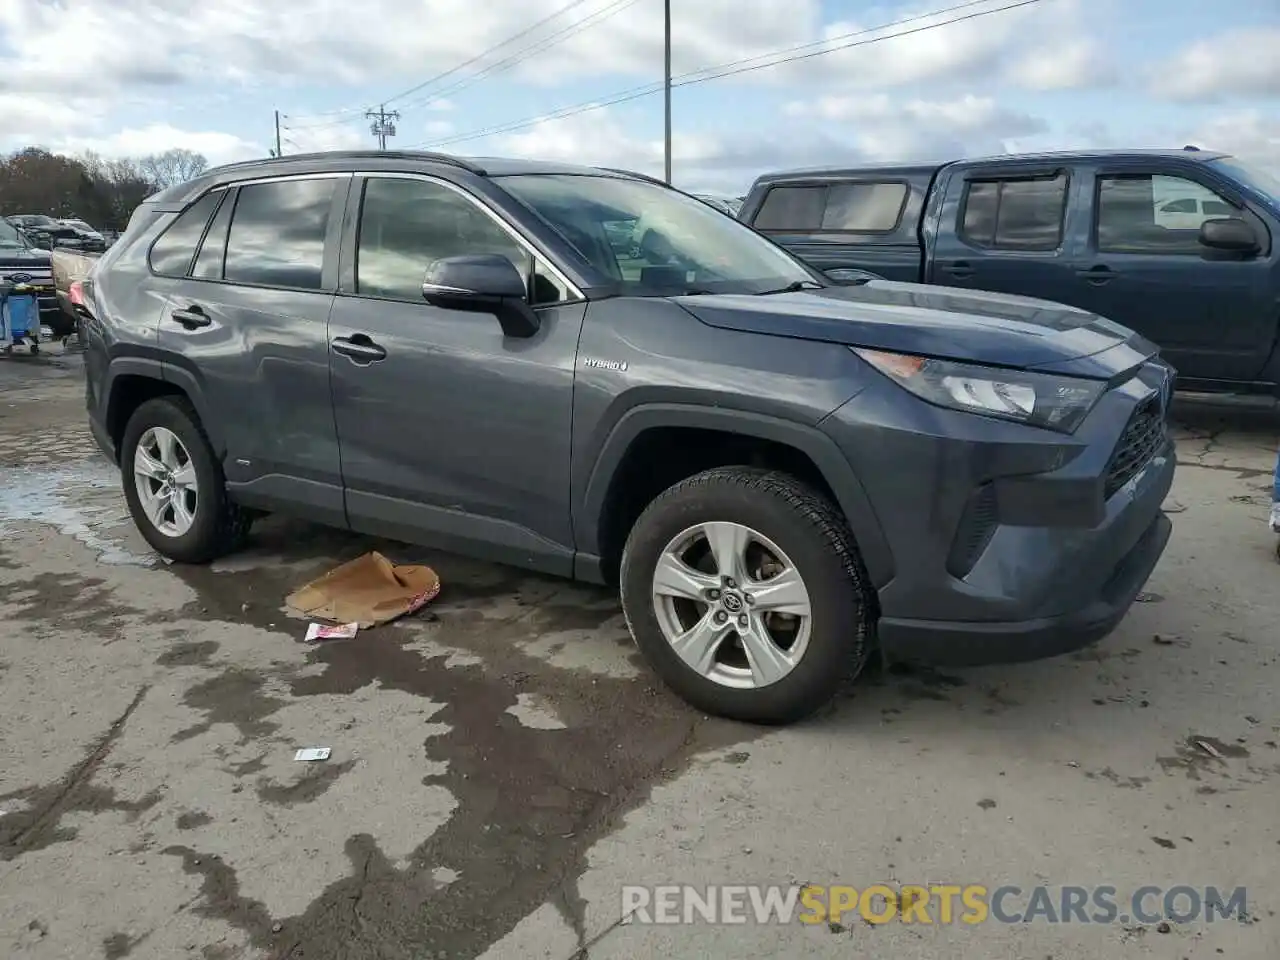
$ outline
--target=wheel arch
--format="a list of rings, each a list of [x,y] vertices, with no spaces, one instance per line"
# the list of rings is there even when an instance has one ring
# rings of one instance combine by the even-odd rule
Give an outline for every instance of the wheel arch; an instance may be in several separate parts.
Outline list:
[[[645,438],[662,431],[700,431],[750,441],[761,441],[795,453],[807,460],[843,515],[857,545],[873,589],[879,589],[893,577],[892,556],[877,517],[861,484],[834,441],[818,428],[763,414],[686,404],[651,403],[631,408],[620,417],[601,445],[585,485],[575,520],[575,534],[583,567],[578,574],[588,579],[610,581],[617,561],[610,554],[619,550],[618,532],[611,529],[620,494],[632,465],[628,462]]]

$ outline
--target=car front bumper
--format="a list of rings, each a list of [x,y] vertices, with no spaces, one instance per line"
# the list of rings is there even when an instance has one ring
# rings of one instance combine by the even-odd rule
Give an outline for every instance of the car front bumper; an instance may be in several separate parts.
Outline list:
[[[929,406],[888,382],[873,385],[832,415],[823,425],[844,451],[867,494],[880,528],[876,533],[891,555],[877,587],[879,643],[887,657],[956,666],[1041,659],[1084,647],[1108,635],[1123,618],[1160,559],[1173,527],[1161,508],[1172,484],[1177,457],[1166,427],[1167,397],[1161,389],[1169,369],[1153,362],[1131,381],[1107,392],[1075,434],[1068,436]]]

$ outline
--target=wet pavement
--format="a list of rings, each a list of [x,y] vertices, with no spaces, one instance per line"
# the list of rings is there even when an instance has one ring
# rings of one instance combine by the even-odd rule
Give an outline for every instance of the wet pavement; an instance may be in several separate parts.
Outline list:
[[[1095,649],[1047,663],[958,672],[870,671],[847,698],[811,722],[774,732],[706,719],[668,695],[638,660],[610,592],[273,518],[258,524],[250,550],[204,569],[163,565],[128,523],[116,475],[88,439],[78,358],[68,355],[0,361],[0,760],[0,956],[29,958],[371,958],[906,957],[1271,957],[1279,956],[1280,740],[1280,570],[1265,520],[1278,425],[1270,414],[1184,410],[1171,548],[1120,630]],[[623,884],[879,883],[1248,887],[1246,923],[1080,924],[690,926],[619,925]],[[299,642],[305,626],[282,611],[283,597],[313,576],[371,548],[437,569],[445,588],[420,615],[317,648]],[[295,763],[295,749],[330,746],[327,762]]]

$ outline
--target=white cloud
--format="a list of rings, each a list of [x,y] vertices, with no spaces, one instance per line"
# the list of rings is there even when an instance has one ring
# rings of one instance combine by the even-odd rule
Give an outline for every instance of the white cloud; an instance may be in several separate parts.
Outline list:
[[[164,152],[175,147],[182,147],[204,155],[212,165],[265,156],[266,146],[252,143],[232,134],[217,132],[185,131],[166,124],[157,123],[140,128],[125,129],[105,137],[82,137],[70,136],[44,145],[54,152],[75,155],[90,151],[109,157],[122,156],[137,157]]]
[[[1170,59],[1158,64],[1151,72],[1151,89],[1157,95],[1186,100],[1212,101],[1231,96],[1255,98],[1280,96],[1280,27],[1230,30],[1195,42]]]
[[[1014,61],[1009,68],[1008,75],[1017,85],[1030,90],[1043,91],[1074,89],[1111,84],[1119,78],[1117,72],[1096,42],[1090,38],[1081,37],[1034,50]]]
[[[1217,150],[1234,154],[1268,168],[1280,177],[1280,116],[1274,113],[1267,115],[1257,110],[1243,110],[1222,115],[1194,130],[1188,141],[1204,149]]]

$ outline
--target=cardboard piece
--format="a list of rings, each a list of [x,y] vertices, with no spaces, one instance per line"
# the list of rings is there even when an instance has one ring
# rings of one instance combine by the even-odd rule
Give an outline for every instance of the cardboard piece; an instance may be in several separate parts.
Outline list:
[[[300,617],[343,624],[355,623],[364,630],[419,610],[438,594],[441,586],[438,576],[430,567],[415,565],[395,565],[378,552],[371,552],[338,567],[297,590],[286,599],[287,606]]]

